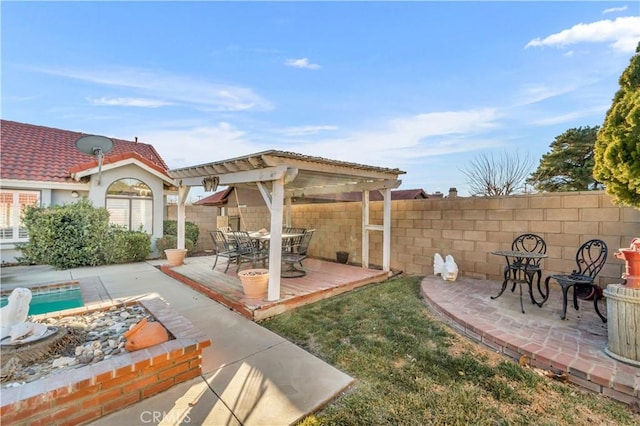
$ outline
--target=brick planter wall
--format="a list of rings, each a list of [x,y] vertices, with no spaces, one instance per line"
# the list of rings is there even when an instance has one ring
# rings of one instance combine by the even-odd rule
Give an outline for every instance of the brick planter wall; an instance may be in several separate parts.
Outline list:
[[[159,298],[128,303],[139,303],[176,338],[146,349],[117,355],[99,362],[60,373],[18,387],[2,389],[2,403],[0,414],[3,424],[45,425],[84,424],[147,398],[201,374],[202,350],[212,343],[185,318],[178,314]],[[65,315],[76,315],[83,312],[108,309],[117,304],[103,303],[97,308],[82,308],[65,311]]]

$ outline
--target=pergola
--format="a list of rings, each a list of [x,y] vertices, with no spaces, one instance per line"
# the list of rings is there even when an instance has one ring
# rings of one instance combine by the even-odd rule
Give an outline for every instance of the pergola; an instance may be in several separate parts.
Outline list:
[[[177,237],[177,248],[185,248],[185,208],[188,194],[192,186],[204,186],[206,191],[215,191],[218,185],[238,187],[242,186],[255,187],[259,190],[271,214],[270,230],[271,236],[269,259],[269,268],[268,301],[280,300],[282,233],[283,224],[290,225],[292,198],[321,194],[330,194],[357,191],[362,191],[362,267],[369,268],[369,232],[383,232],[383,271],[390,272],[391,189],[397,188],[403,182],[397,177],[405,172],[400,170],[370,166],[275,150],[270,150],[244,156],[210,163],[170,170],[169,175],[176,180],[178,188]],[[371,224],[369,218],[369,191],[380,191],[383,197],[383,225]]]

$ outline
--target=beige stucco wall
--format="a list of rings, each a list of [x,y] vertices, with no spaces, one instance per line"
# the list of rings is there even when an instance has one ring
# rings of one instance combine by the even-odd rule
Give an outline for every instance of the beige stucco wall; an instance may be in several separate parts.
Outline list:
[[[599,277],[601,284],[619,282],[624,263],[612,255],[619,247],[628,247],[632,238],[640,236],[640,210],[615,206],[603,191],[591,191],[487,198],[475,197],[396,201],[392,201],[391,264],[393,269],[416,275],[433,274],[433,254],[453,255],[462,274],[477,278],[500,279],[504,259],[491,254],[493,250],[510,248],[512,240],[519,234],[531,232],[542,236],[546,240],[548,258],[543,261],[544,274],[571,272],[575,267],[575,253],[580,244],[592,238],[604,239],[609,248],[609,256],[605,267]],[[334,259],[336,250],[350,251],[350,261],[361,262],[361,203],[320,204],[294,205],[292,209],[292,226],[317,229],[310,249],[311,256]],[[206,230],[216,229],[216,208],[187,206],[187,219],[199,224],[201,231],[199,247],[211,246]],[[268,228],[270,219],[267,207],[241,207],[246,229]],[[382,233],[373,232],[370,239],[370,263],[382,264]],[[382,202],[371,202],[371,223],[382,223]],[[169,218],[175,218],[175,206],[169,207]],[[228,214],[237,215],[237,208],[228,208]]]
[[[151,258],[159,255],[155,247],[155,241],[163,235],[163,222],[165,215],[166,196],[163,187],[163,182],[160,178],[144,169],[132,164],[102,171],[100,186],[97,182],[97,175],[92,175],[89,185],[76,183],[70,184],[42,183],[42,186],[50,184],[51,188],[43,188],[36,182],[31,182],[27,185],[11,184],[11,182],[2,182],[2,189],[29,190],[39,190],[41,194],[41,206],[61,205],[76,202],[82,197],[87,197],[95,207],[105,207],[107,188],[115,181],[125,178],[135,178],[147,184],[153,192],[153,232],[151,236],[152,250]],[[0,263],[13,263],[21,255],[19,251],[15,249],[15,243],[0,243]],[[72,191],[77,191],[79,195],[78,199],[72,196]]]

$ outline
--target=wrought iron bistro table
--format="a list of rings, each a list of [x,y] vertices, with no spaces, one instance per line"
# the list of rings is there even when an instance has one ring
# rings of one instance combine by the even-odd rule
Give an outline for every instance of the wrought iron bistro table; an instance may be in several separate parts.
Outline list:
[[[547,295],[543,293],[538,282],[538,291],[543,298],[542,302],[537,302],[534,297],[533,292],[533,278],[539,270],[538,261],[548,255],[539,253],[522,251],[500,250],[491,252],[491,254],[505,257],[507,264],[504,269],[504,279],[500,292],[495,296],[491,296],[491,300],[502,296],[510,281],[513,285],[511,291],[514,292],[517,283],[520,288],[520,304],[522,313],[525,313],[522,298],[522,284],[527,284],[531,301],[534,304],[541,307],[546,300]]]

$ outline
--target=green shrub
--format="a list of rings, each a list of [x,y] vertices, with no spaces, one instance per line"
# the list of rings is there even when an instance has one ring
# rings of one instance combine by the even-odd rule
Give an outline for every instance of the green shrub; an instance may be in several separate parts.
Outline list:
[[[129,231],[121,227],[112,225],[109,234],[109,243],[105,255],[105,262],[108,264],[138,262],[145,260],[151,252],[151,238],[149,234],[139,231]]]
[[[48,207],[27,207],[23,215],[23,222],[28,231],[29,237],[29,242],[19,247],[24,257],[20,260],[27,263],[46,264],[62,269],[84,266],[94,266],[104,263],[104,249],[107,242],[106,238],[109,228],[108,218],[109,214],[106,208],[94,208],[88,200],[84,199],[75,203]]]
[[[198,226],[194,223],[186,220],[185,225],[185,239],[192,241],[194,245],[197,243],[199,236],[199,230]],[[163,223],[163,236],[177,236],[177,221],[173,220],[165,220]]]
[[[123,263],[143,260],[149,255],[151,248],[150,235],[139,231],[128,231],[121,227],[109,224],[109,211],[105,208],[94,208],[89,200],[84,199],[75,203],[45,207],[27,207],[23,215],[23,222],[29,233],[29,242],[17,246],[22,255],[18,260],[22,263],[51,265],[58,269],[65,269],[86,266],[93,266],[114,263]]]
[[[164,252],[165,249],[173,249],[177,248],[177,237],[172,235],[166,235],[156,240],[156,247],[160,254],[163,259],[167,257]],[[189,254],[193,251],[195,244],[189,239],[185,238],[185,248],[187,249],[187,253]]]

